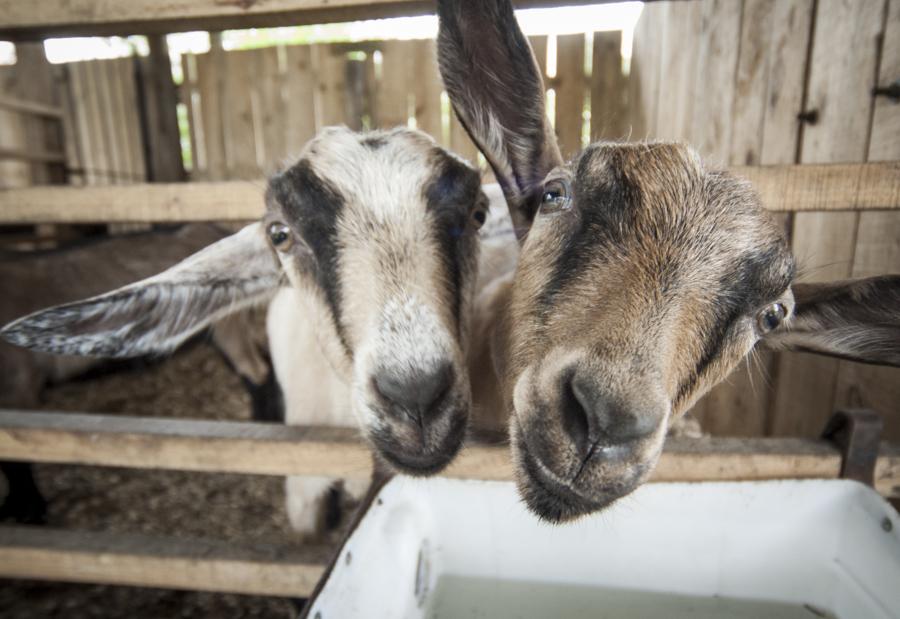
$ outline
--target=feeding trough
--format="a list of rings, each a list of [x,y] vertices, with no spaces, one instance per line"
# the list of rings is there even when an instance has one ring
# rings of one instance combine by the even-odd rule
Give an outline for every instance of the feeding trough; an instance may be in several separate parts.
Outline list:
[[[900,617],[900,516],[872,489],[851,480],[824,480],[721,483],[663,483],[646,485],[605,512],[562,526],[543,524],[524,509],[511,483],[439,479],[424,481],[396,478],[381,489],[346,542],[305,614],[312,619],[383,617],[411,619],[505,618],[679,618],[748,617],[795,618],[834,617],[845,619]]]

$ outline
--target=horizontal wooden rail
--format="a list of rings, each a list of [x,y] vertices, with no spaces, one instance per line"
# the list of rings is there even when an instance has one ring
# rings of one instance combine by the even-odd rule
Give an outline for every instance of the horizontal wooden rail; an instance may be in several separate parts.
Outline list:
[[[44,223],[232,221],[256,219],[263,213],[264,179],[253,181],[235,181],[76,187],[53,187],[47,186],[0,190],[0,223]],[[774,211],[863,210],[900,209],[900,162],[859,164],[785,165],[734,168],[733,172],[752,181],[768,209]]]
[[[200,540],[182,540],[147,536],[62,530],[45,527],[0,526],[0,577],[151,587],[289,597],[307,597],[323,573],[329,549],[316,547],[300,552],[265,546],[237,547],[232,543]]]
[[[0,160],[18,160],[30,162],[45,163],[65,163],[66,159],[66,155],[61,152],[44,151],[4,148],[0,147]]]
[[[120,35],[180,32],[194,30],[216,30],[304,25],[403,16],[434,14],[434,0],[169,0],[163,3],[156,0],[130,0],[119,2],[101,2],[97,0],[43,0],[34,3],[17,0],[0,0],[0,13],[3,17],[0,27],[0,39],[22,40],[58,36]],[[610,2],[616,0],[515,0],[517,8],[543,7]]]
[[[0,109],[4,109],[25,114],[61,119],[63,115],[62,109],[58,107],[21,99],[4,96],[0,96]]]
[[[0,411],[0,459],[92,465],[271,475],[320,475],[367,478],[372,470],[369,449],[352,429],[292,427],[271,424],[23,411]],[[670,439],[654,474],[653,481],[724,481],[839,477],[840,456],[837,450],[824,441],[797,439],[751,439],[711,438],[707,439]],[[468,445],[444,474],[450,477],[467,479],[512,480],[513,471],[506,446]],[[900,496],[900,446],[883,445],[876,472],[878,490],[888,496]]]

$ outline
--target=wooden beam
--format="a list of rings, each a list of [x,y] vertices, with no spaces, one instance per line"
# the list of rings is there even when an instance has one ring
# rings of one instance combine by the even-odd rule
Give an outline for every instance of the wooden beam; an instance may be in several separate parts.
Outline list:
[[[34,187],[0,190],[0,223],[104,223],[137,222],[237,221],[257,219],[263,212],[264,178],[254,181],[238,181],[140,184],[119,186],[59,187]],[[773,211],[900,210],[900,161],[881,163],[817,165],[780,165],[732,168],[733,173],[750,180],[760,194],[766,208]]]
[[[0,148],[0,160],[6,160],[10,159],[23,161],[45,163],[65,163],[66,159],[65,153],[39,150],[28,150],[20,149]]]
[[[272,475],[314,475],[361,478],[371,475],[371,451],[354,430],[316,427],[294,427],[271,424],[22,411],[0,411],[0,459],[90,465]],[[710,438],[706,439],[670,439],[654,474],[653,481],[724,481],[839,477],[840,455],[828,442],[800,439],[758,439]],[[509,480],[514,477],[506,445],[468,445],[444,474],[450,477],[466,479]],[[900,446],[883,445],[876,476],[879,491],[888,496],[900,496]]]
[[[124,2],[102,2],[98,0],[42,0],[36,3],[25,3],[20,0],[0,0],[0,13],[3,17],[0,39],[16,40],[35,39],[57,36],[99,36],[142,34],[162,34],[195,30],[217,30],[305,25],[404,16],[435,14],[434,0],[171,0],[161,3],[156,0],[128,0]],[[517,8],[547,7],[608,2],[616,0],[516,0]]]
[[[0,109],[4,109],[21,113],[52,118],[61,119],[63,114],[62,109],[56,106],[5,96],[0,96]]]
[[[900,160],[879,163],[778,165],[735,167],[730,169],[734,174],[749,180],[760,195],[766,208],[776,212],[825,211],[854,211],[900,209]]]
[[[290,597],[307,597],[324,571],[329,549],[316,547],[299,551],[286,551],[282,548],[265,546],[237,547],[231,542],[174,539],[147,536],[60,530],[47,527],[3,526],[0,530],[0,577],[91,583]]]

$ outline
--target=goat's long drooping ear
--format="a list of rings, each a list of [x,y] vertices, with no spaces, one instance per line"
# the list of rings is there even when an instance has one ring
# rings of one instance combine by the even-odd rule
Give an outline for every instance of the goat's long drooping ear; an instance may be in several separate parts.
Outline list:
[[[113,357],[131,357],[170,351],[194,334],[216,320],[272,296],[279,284],[281,270],[259,223],[255,223],[191,256],[161,274],[100,296],[39,311],[9,324],[0,331],[0,336],[14,344],[40,351],[61,354]]]
[[[793,289],[795,300],[794,316],[786,326],[767,335],[764,340],[765,345],[775,348],[810,352],[862,362],[900,367],[900,274],[824,284],[794,284]]]
[[[546,175],[562,161],[554,134],[545,112],[543,82],[531,48],[517,23],[510,0],[438,0],[439,21],[438,58],[441,76],[458,118],[490,164],[504,192],[517,233],[521,237],[531,224],[542,194],[542,183]]]

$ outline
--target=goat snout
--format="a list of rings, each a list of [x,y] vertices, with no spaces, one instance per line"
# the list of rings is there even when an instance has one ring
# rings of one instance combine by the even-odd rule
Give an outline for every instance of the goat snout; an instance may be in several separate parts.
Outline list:
[[[627,445],[644,439],[656,432],[662,420],[664,410],[660,407],[633,406],[623,399],[612,394],[601,385],[592,374],[575,372],[566,383],[561,404],[563,426],[580,454],[586,454],[593,449]],[[610,450],[608,455],[613,455],[616,451]]]
[[[372,379],[373,390],[384,406],[395,414],[405,415],[422,426],[440,410],[441,404],[447,397],[454,384],[454,375],[453,366],[449,363],[443,363],[428,371],[420,371],[408,373],[401,377],[394,372],[386,370],[380,370],[375,373]]]
[[[370,376],[370,407],[376,419],[369,427],[369,437],[384,460],[401,472],[414,475],[428,475],[436,473],[446,466],[459,450],[465,437],[469,413],[469,391],[467,383],[451,362],[440,362],[423,368],[379,369]]]

